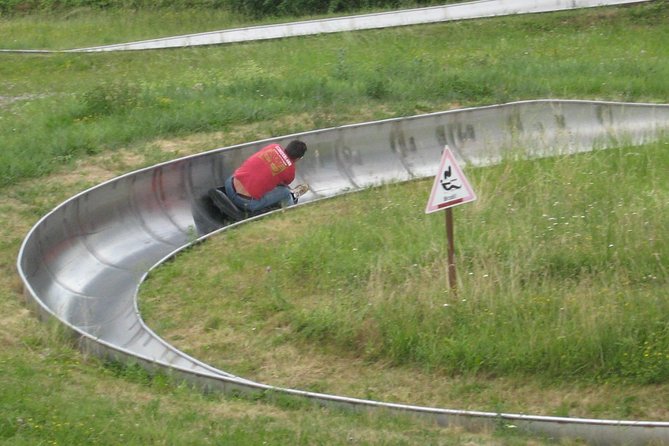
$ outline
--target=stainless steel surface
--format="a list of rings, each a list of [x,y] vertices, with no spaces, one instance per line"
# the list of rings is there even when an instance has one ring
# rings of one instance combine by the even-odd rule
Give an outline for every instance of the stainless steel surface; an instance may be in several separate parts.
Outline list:
[[[436,175],[442,147],[448,144],[462,164],[481,165],[496,163],[505,152],[522,150],[529,156],[549,156],[625,144],[640,144],[658,139],[669,130],[669,105],[638,104],[583,101],[540,100],[466,109],[331,128],[228,147],[163,163],[118,177],[72,197],[42,218],[27,235],[20,250],[17,265],[28,298],[45,316],[56,319],[74,333],[83,348],[98,355],[139,363],[150,369],[162,369],[207,388],[229,391],[256,392],[272,389],[329,404],[360,408],[385,408],[431,418],[443,424],[480,425],[502,422],[557,437],[582,437],[594,444],[644,444],[650,441],[669,443],[669,422],[650,422],[577,419],[465,411],[379,402],[279,388],[253,382],[216,369],[184,354],[158,337],[143,322],[136,307],[136,291],[150,270],[186,247],[224,229],[206,199],[206,190],[221,183],[244,158],[272,140],[282,144],[297,136],[309,144],[310,154],[302,161],[296,182],[308,183],[312,190],[302,198],[305,203],[386,182],[394,182]]]
[[[223,44],[350,31],[384,28],[498,16],[502,15],[536,13],[573,9],[646,2],[652,0],[481,0],[471,2],[370,14],[279,24],[248,27],[125,43],[66,50],[64,52],[98,52],[159,49],[180,47]],[[49,50],[1,50],[6,52],[49,53]]]

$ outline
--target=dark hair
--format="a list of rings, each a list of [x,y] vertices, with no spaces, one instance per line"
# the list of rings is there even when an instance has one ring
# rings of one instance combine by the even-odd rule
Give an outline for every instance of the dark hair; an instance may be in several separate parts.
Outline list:
[[[293,140],[286,146],[285,152],[291,160],[295,160],[299,159],[303,157],[307,150],[307,146],[303,141],[297,140]]]

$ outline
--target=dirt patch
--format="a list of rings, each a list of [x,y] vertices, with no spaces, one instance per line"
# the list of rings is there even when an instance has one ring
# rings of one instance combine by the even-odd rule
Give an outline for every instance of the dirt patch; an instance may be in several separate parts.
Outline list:
[[[25,94],[27,95],[13,96],[0,96],[0,107],[10,106],[12,103],[23,101],[43,98],[49,96],[48,94]]]
[[[3,329],[0,333],[0,346],[6,348],[16,346],[21,342],[20,337],[16,335],[22,332],[32,317],[30,311],[26,308],[22,308],[12,309],[12,311],[6,311],[3,304],[3,315],[0,319],[0,325]]]

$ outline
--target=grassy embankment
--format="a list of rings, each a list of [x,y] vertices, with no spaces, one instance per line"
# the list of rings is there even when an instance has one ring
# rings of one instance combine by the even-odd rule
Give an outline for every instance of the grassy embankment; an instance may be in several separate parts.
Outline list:
[[[344,443],[349,435],[363,443],[429,443],[496,442],[495,437],[477,436],[306,408],[204,397],[133,370],[109,368],[80,355],[51,328],[39,324],[20,304],[20,285],[12,269],[19,243],[31,224],[60,201],[83,188],[133,168],[212,147],[325,126],[479,104],[539,97],[560,97],[667,102],[667,7],[659,4],[478,21],[220,47],[128,54],[0,55],[0,131],[3,209],[1,303],[3,316],[0,437],[8,444],[159,443]],[[381,223],[355,219],[356,230],[343,233],[336,223],[317,225],[318,218],[308,209],[311,236],[285,252],[292,260],[275,265],[259,284],[271,300],[210,300],[210,304],[232,305],[242,312],[236,321],[211,316],[189,333],[179,333],[186,349],[227,352],[220,365],[261,376],[263,362],[239,362],[238,347],[275,347],[277,363],[301,356],[295,350],[343,357],[329,366],[346,374],[383,372],[405,392],[396,398],[411,402],[448,400],[475,408],[489,407],[575,415],[582,413],[647,418],[663,417],[666,410],[666,362],[657,352],[667,351],[660,288],[666,285],[666,246],[657,235],[666,224],[666,188],[657,172],[667,172],[663,145],[631,155],[619,154],[562,159],[547,163],[513,165],[471,173],[482,198],[459,218],[486,230],[466,233],[458,226],[462,288],[466,302],[454,302],[415,281],[422,276],[440,281],[440,242],[415,244],[428,249],[378,255],[378,247],[402,244],[402,234],[369,235]],[[84,14],[77,19],[32,17],[0,20],[0,47],[71,47],[141,39],[122,30],[142,27],[95,20],[96,14]],[[335,386],[371,397],[384,397],[387,388],[364,380],[365,389],[346,388],[354,379],[330,383],[314,364],[269,372],[266,380],[290,383],[290,376],[324,376],[304,383],[311,389],[328,390]],[[334,236],[330,282],[307,275],[301,301],[286,293],[280,271],[292,274],[314,264],[315,252]],[[375,218],[393,218],[438,234],[441,223],[398,204],[401,196],[421,195],[410,187],[369,192],[393,203]],[[584,179],[603,164],[617,178],[633,176],[643,183],[631,192],[593,199]],[[537,195],[516,196],[510,187],[495,191],[509,180],[501,171],[536,175]],[[484,342],[500,330],[525,331],[533,326],[548,331],[526,343]],[[267,263],[259,246],[257,256],[238,260],[239,278]],[[197,298],[191,306],[181,307],[172,324],[202,311]],[[643,330],[617,326],[628,314],[649,322]],[[159,21],[147,18],[143,36],[164,35]],[[364,212],[353,206],[362,196],[333,203],[357,216]],[[154,302],[150,316],[162,331],[170,330]],[[551,200],[550,181],[575,200]],[[88,30],[93,22],[102,36],[116,33],[117,39],[99,40]],[[422,382],[432,382],[433,394],[414,395]],[[577,342],[551,343],[555,330]],[[636,160],[634,170],[616,168],[618,160]],[[591,335],[583,344],[577,336],[585,323]],[[258,316],[273,314],[270,325],[256,325]],[[355,308],[359,325],[342,323]],[[227,334],[223,351],[211,340]],[[523,437],[503,437],[505,442],[523,444]],[[264,333],[263,339],[240,337],[244,333]],[[226,238],[212,242],[213,247],[235,242]],[[610,351],[601,347],[622,334]],[[556,172],[575,176],[568,185]],[[201,278],[214,273],[203,269],[192,274]],[[516,230],[507,215],[523,222]],[[429,330],[415,331],[417,319]],[[466,320],[483,329],[474,332]],[[171,268],[188,268],[177,261]]]

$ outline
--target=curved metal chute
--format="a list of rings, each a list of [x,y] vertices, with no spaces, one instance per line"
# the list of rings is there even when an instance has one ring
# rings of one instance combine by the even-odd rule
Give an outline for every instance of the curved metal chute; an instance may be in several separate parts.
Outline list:
[[[462,164],[485,165],[497,162],[505,153],[522,151],[528,157],[573,153],[625,144],[643,144],[663,137],[669,127],[669,105],[560,100],[538,100],[456,110],[324,129],[227,147],[170,161],[117,177],[72,197],[43,217],[28,233],[20,250],[17,265],[27,296],[45,316],[55,319],[76,335],[82,348],[99,356],[140,363],[148,369],[164,370],[205,388],[233,392],[263,392],[269,390],[303,397],[325,404],[357,408],[393,410],[428,417],[442,424],[493,425],[501,421],[529,430],[557,437],[580,437],[596,444],[643,444],[649,442],[669,442],[669,422],[595,420],[467,411],[396,404],[279,388],[238,377],[192,358],[161,339],[141,320],[136,301],[138,288],[150,270],[190,245],[226,229],[206,198],[207,191],[222,182],[243,159],[269,142],[286,143],[295,137],[304,140],[311,150],[301,163],[297,182],[309,184],[311,191],[301,199],[303,203],[381,184],[435,175],[443,146],[448,145]]]

